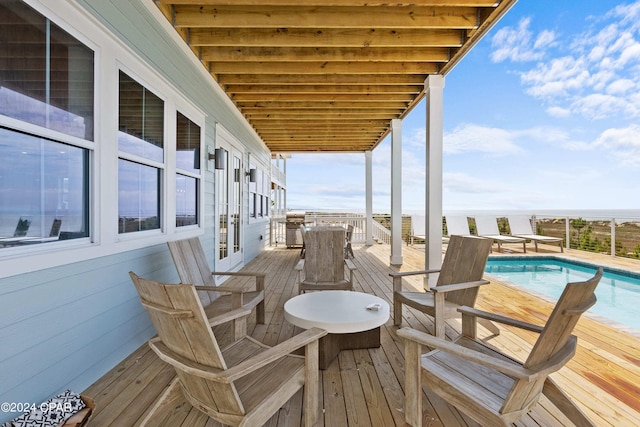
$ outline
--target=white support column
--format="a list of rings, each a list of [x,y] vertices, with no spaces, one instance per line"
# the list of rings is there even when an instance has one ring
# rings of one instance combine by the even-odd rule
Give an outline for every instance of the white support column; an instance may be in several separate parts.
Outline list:
[[[401,193],[402,189],[401,174],[402,138],[401,139],[402,127],[402,120],[394,118],[391,122],[391,248],[390,265],[399,266],[403,264],[402,251],[402,206]]]
[[[425,247],[425,270],[438,269],[442,266],[442,216],[443,212],[442,205],[442,178],[443,170],[442,166],[443,146],[443,99],[444,77],[440,75],[430,75],[425,81],[426,107],[426,192],[425,202],[426,228],[427,241]],[[435,286],[437,275],[429,275],[429,286]]]
[[[372,180],[373,173],[372,172],[372,151],[370,150],[365,151],[365,179],[366,183],[365,208],[366,215],[365,236],[365,244],[370,246],[374,244],[373,237],[373,221],[372,214],[373,216],[372,201],[372,191],[373,187]]]
[[[287,178],[286,171],[287,159],[283,157],[283,171],[285,183],[285,187],[283,190],[283,214],[286,215],[287,211],[287,195],[286,182]]]

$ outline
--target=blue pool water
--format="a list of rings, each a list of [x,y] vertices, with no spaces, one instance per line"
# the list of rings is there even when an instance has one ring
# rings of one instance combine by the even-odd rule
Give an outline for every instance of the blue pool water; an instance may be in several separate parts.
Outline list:
[[[486,267],[485,272],[501,280],[518,285],[555,299],[559,298],[567,282],[583,281],[595,275],[597,266],[585,263],[568,261],[552,257],[522,257],[516,258],[509,257],[508,259],[500,258],[490,258]],[[640,274],[605,268],[604,275],[596,289],[597,303],[588,311],[640,331]]]

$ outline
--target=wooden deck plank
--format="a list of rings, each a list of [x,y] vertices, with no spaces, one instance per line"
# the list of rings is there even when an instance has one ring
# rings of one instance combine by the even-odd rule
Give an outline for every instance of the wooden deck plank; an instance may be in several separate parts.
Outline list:
[[[347,416],[345,404],[344,389],[342,383],[342,379],[338,362],[334,361],[322,374],[323,399],[324,409],[324,425],[328,427],[333,426],[342,426],[347,425]]]
[[[338,356],[342,382],[344,391],[345,404],[347,415],[347,426],[372,426],[368,411],[365,397],[365,393],[362,387],[355,360],[353,355],[353,351],[342,351]]]
[[[590,417],[597,426],[640,425],[640,338],[623,331],[614,329],[589,317],[583,317],[576,328],[579,347],[575,357],[553,377],[560,386]],[[320,372],[325,426],[404,426],[404,349],[391,319],[381,329],[381,349],[344,350],[327,370]],[[90,426],[122,426],[135,425],[175,375],[145,344],[83,393],[95,399],[97,408]],[[294,267],[300,251],[275,248],[266,251],[246,266],[244,270],[266,272],[266,325],[255,325],[255,314],[249,317],[248,334],[270,345],[279,343],[301,331],[284,320],[283,303],[296,294]],[[365,246],[354,245],[355,261],[358,268],[355,275],[355,290],[375,294],[392,304],[391,272],[424,269],[424,254],[410,247],[404,250],[404,265],[399,269],[389,266],[389,248],[383,245]],[[507,284],[493,281],[481,289],[477,307],[542,325],[551,309],[551,303]],[[479,425],[424,388],[423,393],[423,417],[425,425],[454,427]],[[537,335],[501,326],[501,335],[492,338],[482,327],[479,335],[516,358],[525,358]],[[177,406],[163,424],[187,427],[217,427],[221,426],[184,402]],[[516,426],[569,425],[563,415],[544,398],[540,404]],[[268,426],[298,426],[302,424],[302,393],[298,394],[269,420]],[[412,309],[405,309],[403,323],[421,330],[432,331],[433,319]],[[221,343],[230,340],[230,327],[222,325],[213,329]],[[450,320],[447,325],[447,337],[453,337],[460,329],[460,320]],[[421,277],[407,279],[407,285],[422,289]],[[619,264],[640,266],[615,260]]]

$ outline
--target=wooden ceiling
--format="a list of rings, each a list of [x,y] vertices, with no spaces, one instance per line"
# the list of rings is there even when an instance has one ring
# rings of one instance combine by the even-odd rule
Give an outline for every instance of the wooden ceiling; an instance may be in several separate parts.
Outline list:
[[[516,0],[420,0],[387,2],[358,0],[154,0],[157,6],[254,128],[272,152],[360,152],[373,149],[388,133],[391,119],[404,117],[423,96],[425,78],[431,74],[446,74],[496,21],[514,4]]]

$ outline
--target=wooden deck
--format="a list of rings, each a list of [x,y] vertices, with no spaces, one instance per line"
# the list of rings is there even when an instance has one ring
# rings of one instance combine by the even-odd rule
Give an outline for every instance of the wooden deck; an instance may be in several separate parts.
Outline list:
[[[579,338],[579,350],[567,366],[552,376],[598,426],[640,426],[640,338],[584,317],[580,321],[575,332]],[[391,318],[381,330],[382,346],[378,349],[343,351],[327,370],[321,372],[323,392],[324,426],[405,426],[403,414],[403,365],[403,344],[396,336]],[[83,393],[95,399],[96,407],[90,426],[134,426],[174,376],[172,369],[159,360],[146,344]],[[266,325],[256,325],[252,314],[249,324],[249,334],[271,346],[299,332],[283,319],[283,303],[295,294],[293,267],[298,259],[299,250],[278,248],[266,251],[248,265],[245,270],[267,271]],[[494,282],[481,289],[478,307],[542,325],[551,310],[552,304],[502,283]],[[356,266],[356,290],[375,294],[391,303],[392,296],[388,247],[383,245],[354,247]],[[474,426],[478,425],[424,388],[424,426]],[[501,335],[486,339],[515,357],[526,355],[535,338],[534,334],[501,327]],[[545,426],[570,425],[549,402],[544,400],[519,422],[517,426]],[[163,425],[170,426],[210,427],[220,425],[184,403],[175,409]],[[268,426],[301,426],[302,394],[298,394],[269,421]],[[424,268],[424,254],[410,246],[404,249],[404,263],[401,272]],[[404,324],[429,332],[433,325],[430,317],[405,308]],[[447,325],[447,335],[451,338],[459,329],[459,320],[453,320]],[[221,343],[228,339],[227,329],[214,330]],[[417,280],[409,284],[420,288],[421,282]],[[612,260],[607,256],[602,262]]]

